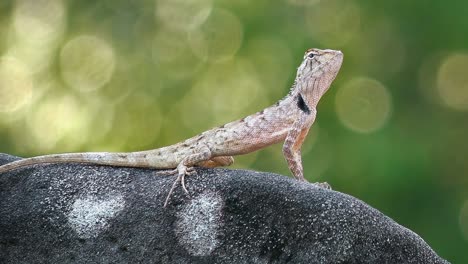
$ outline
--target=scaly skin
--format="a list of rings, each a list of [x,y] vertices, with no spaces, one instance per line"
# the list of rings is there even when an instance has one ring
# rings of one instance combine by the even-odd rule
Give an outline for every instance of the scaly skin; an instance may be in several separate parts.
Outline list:
[[[0,166],[1,173],[36,164],[53,163],[66,163],[71,162],[130,167],[139,167],[161,169],[172,169],[178,176],[167,196],[164,206],[166,206],[171,195],[178,182],[181,182],[183,189],[187,192],[184,182],[184,177],[192,172],[194,166],[212,167],[229,165],[233,163],[233,156],[249,153],[279,142],[284,141],[283,154],[294,177],[305,182],[301,158],[301,146],[311,126],[315,121],[317,105],[320,99],[329,88],[338,73],[342,63],[343,55],[340,51],[328,50],[309,49],[305,54],[302,62],[298,69],[295,81],[288,95],[274,105],[247,117],[204,132],[177,144],[157,149],[145,151],[124,153],[115,153],[101,152],[54,154],[23,159]]]

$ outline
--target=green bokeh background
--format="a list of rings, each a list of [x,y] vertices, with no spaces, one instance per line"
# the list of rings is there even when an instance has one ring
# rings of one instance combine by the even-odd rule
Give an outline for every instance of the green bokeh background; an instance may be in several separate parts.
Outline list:
[[[210,128],[258,111],[284,96],[288,91],[305,50],[312,47],[343,50],[345,57],[342,69],[332,87],[319,103],[317,120],[303,148],[304,172],[310,181],[327,181],[337,190],[361,199],[417,233],[441,256],[454,263],[467,263],[468,253],[468,1],[458,1],[285,0],[271,1],[184,0],[98,1],[34,0],[4,1],[0,1],[0,151],[25,157],[50,153],[88,151],[136,151],[172,144]],[[279,145],[236,159],[236,168],[246,168],[290,175]]]

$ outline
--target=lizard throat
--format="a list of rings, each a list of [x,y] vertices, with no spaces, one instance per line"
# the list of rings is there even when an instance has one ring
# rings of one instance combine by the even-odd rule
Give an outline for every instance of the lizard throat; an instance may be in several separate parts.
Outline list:
[[[301,110],[307,114],[310,114],[310,110],[303,98],[301,94],[299,92],[297,99],[297,105],[299,108]]]

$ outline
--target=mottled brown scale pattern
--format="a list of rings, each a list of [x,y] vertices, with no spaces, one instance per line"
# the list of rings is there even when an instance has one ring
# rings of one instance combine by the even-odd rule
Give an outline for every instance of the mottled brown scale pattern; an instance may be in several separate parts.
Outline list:
[[[311,126],[315,122],[317,104],[328,89],[338,73],[342,63],[343,55],[340,51],[330,50],[308,49],[305,54],[302,62],[298,68],[295,80],[288,94],[272,106],[239,120],[231,122],[204,132],[177,144],[153,150],[125,153],[70,153],[40,156],[21,160],[0,166],[0,173],[35,164],[72,162],[131,167],[147,167],[159,169],[172,169],[178,176],[166,198],[165,206],[178,181],[182,184],[183,189],[187,192],[184,180],[185,175],[190,174],[193,166],[201,166],[210,167],[230,165],[233,161],[232,156],[251,152],[279,142],[284,141],[283,148],[283,153],[293,175],[300,180],[304,179],[300,148]],[[303,100],[298,102],[298,98]]]

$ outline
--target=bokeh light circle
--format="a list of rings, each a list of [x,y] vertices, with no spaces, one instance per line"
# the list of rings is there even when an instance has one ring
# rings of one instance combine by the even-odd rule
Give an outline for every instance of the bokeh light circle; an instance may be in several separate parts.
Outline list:
[[[33,81],[30,73],[27,67],[20,61],[12,57],[2,57],[0,60],[0,112],[12,112],[21,109],[31,101],[33,89]]]
[[[193,52],[200,58],[204,60],[213,61],[217,62],[232,58],[239,48],[241,46],[243,34],[243,28],[239,18],[227,10],[221,9],[214,9],[207,21],[194,30],[190,31],[189,36],[189,42]]]
[[[391,97],[386,87],[376,80],[364,77],[359,77],[354,79],[353,79],[339,89],[336,96],[336,108],[339,119],[345,126],[354,131],[361,133],[369,133],[377,130],[383,126],[387,121],[391,113],[392,106]]]
[[[13,20],[13,25],[16,35],[21,39],[35,44],[40,43],[47,44],[56,39],[58,35],[60,35],[63,28],[65,17],[65,8],[63,2],[60,0],[37,0],[33,1],[21,0],[16,2]]]
[[[198,77],[193,86],[190,92],[186,94],[180,104],[180,115],[186,127],[199,130],[206,129],[197,116],[203,115],[205,120],[214,120],[213,124],[222,124],[234,120],[240,116],[245,116],[259,110],[259,105],[267,106],[263,91],[266,89],[259,79],[253,64],[247,59],[235,59],[222,63],[214,64]],[[196,110],[192,106],[197,105]],[[208,102],[207,98],[210,98]]]
[[[66,26],[66,9],[62,0],[42,0],[32,1],[20,0],[15,2],[14,9],[11,19],[10,34],[8,34],[8,53],[11,54],[28,65],[31,72],[35,74],[46,71],[51,65],[55,56],[56,49],[63,36]]]
[[[174,79],[181,79],[189,77],[199,69],[203,62],[192,52],[187,39],[186,34],[180,34],[182,33],[167,30],[163,30],[158,32],[153,39],[152,52],[152,59],[161,67],[160,70],[164,75]]]
[[[327,46],[339,46],[344,44],[354,37],[359,35],[361,20],[361,12],[359,6],[352,1],[328,0],[326,1],[321,1],[314,5],[309,6],[306,10],[305,22],[307,27],[317,41]]]
[[[36,151],[47,152],[53,149],[75,149],[80,147],[86,140],[89,136],[91,122],[92,118],[97,113],[91,113],[87,107],[75,97],[70,95],[54,95],[50,94],[46,99],[41,101],[36,107],[35,111],[27,116],[27,124],[30,130]]]
[[[212,0],[157,0],[155,13],[156,19],[168,28],[179,30],[188,30],[196,28],[205,21],[210,14],[212,9]]]
[[[115,57],[113,49],[107,42],[100,38],[88,35],[82,35],[72,39],[65,44],[60,53],[60,64],[62,76],[65,82],[71,87],[79,91],[84,92],[95,90],[100,88],[109,81],[114,71],[115,65]]]
[[[437,76],[437,88],[442,102],[447,106],[453,109],[457,110],[468,111],[468,76],[467,72],[468,66],[468,54],[456,53],[448,56],[441,64]]]

